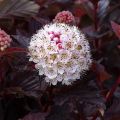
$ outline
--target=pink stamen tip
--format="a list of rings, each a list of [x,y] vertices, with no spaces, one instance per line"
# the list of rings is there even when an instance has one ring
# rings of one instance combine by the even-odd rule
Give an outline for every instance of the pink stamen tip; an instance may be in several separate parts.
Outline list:
[[[50,32],[47,33],[49,34],[54,34],[54,32],[52,31]]]
[[[54,34],[53,30],[52,32],[51,30],[51,34]]]
[[[60,35],[59,34],[55,34],[55,37],[60,38]]]
[[[49,31],[48,34],[51,34]]]
[[[54,41],[52,37],[51,40],[52,41]]]
[[[49,35],[52,40],[54,37],[54,36],[55,35],[51,34]]]
[[[62,43],[60,40],[60,38],[57,42],[56,40],[56,44]]]
[[[61,44],[58,44],[58,48],[61,49],[63,48]]]

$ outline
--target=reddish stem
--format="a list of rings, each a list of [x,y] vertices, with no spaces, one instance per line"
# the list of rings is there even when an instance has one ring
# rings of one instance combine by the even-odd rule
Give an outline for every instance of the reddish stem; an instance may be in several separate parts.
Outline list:
[[[102,114],[99,112],[101,111],[97,111],[95,115],[93,116],[92,120],[96,120],[99,116],[100,120],[104,120]]]
[[[95,119],[99,116],[98,112],[99,114],[98,110],[94,116],[93,116],[92,120],[97,120]]]
[[[120,83],[120,76],[119,76],[112,88],[108,93],[106,96],[106,102],[108,102],[110,100],[114,93],[116,89]],[[93,116],[92,120],[96,120],[96,119],[99,115],[99,111]]]

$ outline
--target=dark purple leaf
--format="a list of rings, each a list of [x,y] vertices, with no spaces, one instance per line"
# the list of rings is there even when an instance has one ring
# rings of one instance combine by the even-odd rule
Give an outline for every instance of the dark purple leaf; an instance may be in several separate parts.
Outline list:
[[[38,112],[40,113],[30,113],[27,115],[22,119],[19,120],[46,120],[46,115],[47,117],[48,113],[42,113]]]
[[[100,19],[100,20],[104,18],[106,16],[108,8],[109,8],[110,1],[108,0],[100,0],[98,3],[98,16]]]
[[[14,39],[15,37],[15,39],[19,44],[21,47],[25,47],[25,48],[29,46],[30,38],[22,35],[13,35],[12,35]]]

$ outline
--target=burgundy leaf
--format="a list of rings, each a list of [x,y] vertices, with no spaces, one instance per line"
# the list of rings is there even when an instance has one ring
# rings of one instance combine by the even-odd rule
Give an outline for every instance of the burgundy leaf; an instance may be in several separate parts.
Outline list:
[[[4,55],[6,55],[16,53],[27,53],[27,50],[23,48],[20,48],[14,47],[12,48],[7,48],[5,51],[1,52],[0,53],[0,57]]]
[[[94,62],[93,66],[92,67],[93,71],[96,73],[98,78],[99,78],[100,82],[104,82],[104,81],[109,79],[111,76],[106,70],[104,66],[102,64],[96,63]]]
[[[49,114],[47,113],[42,113],[38,112],[40,113],[31,113],[27,115],[22,119],[20,120],[45,120],[45,117]]]
[[[76,8],[74,11],[74,16],[77,17],[81,17],[86,14],[85,11],[84,11],[80,8]]]
[[[99,0],[89,0],[94,4],[92,5],[97,6]]]
[[[120,25],[112,21],[111,20],[111,25],[113,30],[118,38],[120,39]]]
[[[88,1],[90,0],[75,0],[75,3],[78,4],[80,4]]]

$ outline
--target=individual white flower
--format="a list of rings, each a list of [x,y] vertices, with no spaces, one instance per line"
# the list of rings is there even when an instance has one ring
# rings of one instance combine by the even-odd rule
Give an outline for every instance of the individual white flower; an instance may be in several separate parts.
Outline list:
[[[58,57],[56,53],[48,55],[48,59],[49,63],[51,63],[56,64],[58,60]]]
[[[54,43],[51,41],[52,42],[48,45],[44,45],[46,46],[44,47],[47,54],[50,54],[57,53],[58,49],[58,46],[57,48],[56,43]]]
[[[71,59],[65,64],[66,68],[66,72],[72,74],[70,73],[75,73],[77,69],[79,66],[77,61],[73,59]]]
[[[59,61],[64,62],[62,63],[66,63],[70,60],[68,59],[71,59],[71,52],[67,50],[63,49],[61,50],[59,50]]]
[[[45,75],[50,79],[53,79],[57,77],[57,68],[55,67],[46,67],[44,71],[45,71]]]
[[[72,85],[70,84],[74,81],[71,79],[67,79],[69,80],[64,80],[63,79],[62,84],[68,85]]]
[[[63,80],[63,76],[59,74],[56,78],[57,81],[60,82]]]
[[[39,75],[43,75],[44,73],[44,69],[40,63],[36,63],[38,64],[35,64],[35,68],[39,70]]]
[[[58,79],[52,79],[51,82],[52,85],[56,85],[58,81],[56,80]]]
[[[63,42],[63,47],[67,50],[74,50],[74,40],[73,42],[70,38],[69,40]]]
[[[80,79],[80,77],[87,69],[88,71],[92,61],[91,59],[90,48],[90,47],[88,42],[85,37],[79,29],[75,26],[70,26],[66,24],[62,23],[52,23],[54,24],[50,24],[46,25],[41,29],[34,35],[32,36],[31,41],[29,47],[29,54],[30,58],[29,60],[34,62],[35,64],[35,68],[39,71],[39,75],[45,75],[45,81],[53,85],[55,85],[59,82],[61,82],[63,84],[68,85],[70,84],[77,79]]]
[[[65,64],[59,61],[58,61],[57,65],[58,69],[58,73],[61,74],[63,74],[65,70]]]

